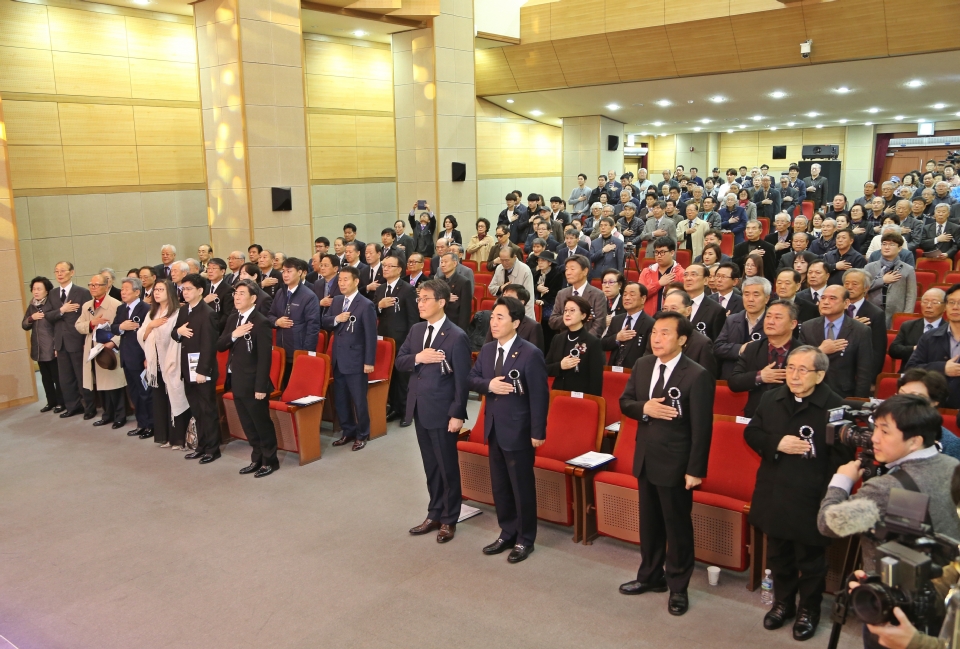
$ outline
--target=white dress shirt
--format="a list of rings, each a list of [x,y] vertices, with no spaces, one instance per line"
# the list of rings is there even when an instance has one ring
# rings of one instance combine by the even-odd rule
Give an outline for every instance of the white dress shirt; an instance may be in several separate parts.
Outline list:
[[[425,330],[424,336],[422,342],[423,345],[426,345],[427,338],[430,334],[430,327],[433,327],[432,336],[431,344],[435,341],[440,329],[446,321],[446,316],[444,315],[436,322],[432,324],[428,322],[428,326]]]
[[[692,298],[693,303],[691,312],[690,321],[694,319],[699,308],[705,297],[705,292],[703,292],[695,298]]]
[[[683,353],[678,353],[674,358],[666,363],[664,363],[658,358],[655,364],[653,373],[651,379],[648,398],[652,399],[655,386],[659,379],[660,369],[661,365],[666,367],[664,374],[664,388],[667,384]]]

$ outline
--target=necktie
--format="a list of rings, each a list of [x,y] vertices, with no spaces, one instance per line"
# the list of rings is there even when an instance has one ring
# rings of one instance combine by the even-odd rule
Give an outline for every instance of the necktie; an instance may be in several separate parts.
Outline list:
[[[728,297],[720,295],[719,299],[721,306],[725,308],[727,303]]]
[[[941,224],[938,224],[937,229],[937,235],[938,237],[942,235],[943,233],[943,227],[945,227]]]
[[[416,280],[412,275],[410,278],[410,284],[413,286],[415,286]]]
[[[664,393],[665,381],[665,373],[667,366],[664,364],[660,364],[660,373],[657,381],[655,385],[652,394],[652,398],[656,398],[663,397]]]
[[[925,333],[933,329],[933,325],[929,323],[927,323],[925,327]]]
[[[633,315],[628,315],[628,316],[625,323],[624,330],[632,330]]]
[[[846,309],[846,315],[852,318],[854,317],[855,310],[855,306],[851,304]]]
[[[350,298],[345,298],[344,302],[343,303],[343,311],[345,312],[349,310],[350,300]]]
[[[827,339],[832,340],[836,340],[834,331],[835,323],[829,322],[827,326]]]
[[[434,329],[433,325],[429,325],[428,330],[427,337],[424,345],[424,349],[430,348],[433,338]]]
[[[169,267],[165,267],[165,272],[166,278],[170,279],[170,269]]]
[[[67,299],[66,296],[66,290],[62,288],[61,291],[61,302],[64,303],[65,303]]]
[[[813,293],[813,298],[814,304],[819,304],[819,293],[815,291]]]
[[[575,296],[579,296],[579,294],[578,290],[574,289],[572,295]]]
[[[613,311],[614,306],[614,300],[612,299],[608,299],[608,311],[611,312]]]
[[[502,347],[498,347],[498,354],[497,359],[495,365],[495,376],[499,377],[503,374],[504,350]]]

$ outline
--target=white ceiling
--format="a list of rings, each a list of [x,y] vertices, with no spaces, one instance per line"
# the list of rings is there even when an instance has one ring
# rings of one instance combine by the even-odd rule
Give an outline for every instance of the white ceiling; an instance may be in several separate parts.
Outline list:
[[[491,96],[484,98],[508,110],[550,124],[559,124],[562,117],[600,114],[625,123],[625,133],[665,134],[726,131],[730,129],[759,130],[774,128],[812,128],[819,124],[830,126],[864,124],[897,123],[896,116],[903,116],[904,130],[912,130],[920,119],[935,121],[955,120],[960,114],[960,70],[956,65],[956,52],[948,52],[715,75],[691,78],[680,78]],[[924,84],[916,89],[906,85],[912,80],[919,80]],[[787,94],[778,100],[770,95],[777,90]],[[725,98],[721,103],[713,103],[708,98],[718,96]],[[666,106],[657,105],[662,99],[672,102]],[[841,86],[850,89],[847,93],[836,92]],[[607,108],[611,104],[619,105],[620,109]],[[870,108],[880,109],[875,113],[866,112]],[[944,108],[932,108],[941,102]],[[538,117],[533,111],[543,111]]]
[[[320,34],[345,38],[352,38],[389,44],[391,41],[390,34],[410,30],[411,27],[379,21],[358,18],[310,10],[302,9],[302,26],[304,32]],[[356,34],[357,30],[365,32],[361,35]]]

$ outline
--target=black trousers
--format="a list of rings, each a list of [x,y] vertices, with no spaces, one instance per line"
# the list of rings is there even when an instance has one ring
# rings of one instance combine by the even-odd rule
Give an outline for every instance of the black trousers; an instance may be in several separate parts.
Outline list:
[[[458,521],[462,499],[459,460],[457,446],[458,434],[448,432],[446,428],[426,428],[422,426],[414,411],[413,415],[429,493],[428,518],[444,524],[454,524]]]
[[[102,419],[115,422],[124,422],[126,419],[126,398],[124,388],[118,388],[111,390],[98,390],[103,410]]]
[[[404,421],[408,420],[406,409],[409,381],[412,373],[408,372],[402,372],[393,367],[392,374],[388,395],[388,410],[391,410],[401,416]]]
[[[686,592],[694,567],[694,543],[692,519],[692,492],[683,486],[669,487],[658,486],[650,483],[644,467],[638,477],[640,538],[642,562],[638,572],[637,580],[645,583],[666,581],[671,592]]]
[[[151,389],[153,398],[154,442],[158,444],[169,443],[173,446],[184,447],[186,439],[186,431],[192,414],[189,408],[174,419],[172,416],[170,404],[165,384],[162,376],[158,374],[158,387]]]
[[[55,358],[49,361],[38,361],[42,384],[44,389],[47,405],[55,407],[64,405],[64,399],[60,383],[58,360]]]
[[[284,367],[284,371],[281,380],[281,385],[277,388],[284,391],[289,381],[292,372],[294,359],[291,357],[287,357]]]
[[[276,430],[269,413],[269,398],[256,399],[253,392],[238,394],[234,388],[234,403],[244,432],[252,448],[251,455],[251,463],[270,466],[276,469],[280,467],[277,456],[277,439]]]
[[[145,388],[140,377],[142,369],[124,366],[123,369],[127,384],[126,388],[129,398],[135,409],[135,414],[138,428],[147,429],[154,429],[152,395],[149,387]]]
[[[339,371],[339,367],[334,367],[334,402],[336,413],[340,423],[343,437],[350,439],[368,440],[370,436],[370,422],[367,399],[368,381],[366,373],[352,374],[344,374]]]
[[[83,351],[72,352],[61,349],[57,351],[57,358],[59,374],[64,401],[64,405],[68,412],[83,409],[86,414],[95,414],[96,408],[93,392],[83,387]]]
[[[828,569],[826,558],[827,546],[805,544],[797,541],[767,537],[767,561],[773,576],[775,600],[779,602],[794,603],[799,592],[799,607],[819,612],[822,600],[822,594],[825,589],[825,580]]]
[[[531,444],[530,448],[517,451],[504,450],[499,445],[494,428],[488,436],[491,483],[498,521],[501,529],[500,539],[515,539],[518,544],[533,545],[537,535],[537,503],[534,470],[535,450]]]
[[[205,383],[185,382],[185,395],[189,404],[192,415],[196,421],[197,435],[197,451],[217,457],[221,456],[219,448],[221,437],[216,398],[216,382],[208,379]]]

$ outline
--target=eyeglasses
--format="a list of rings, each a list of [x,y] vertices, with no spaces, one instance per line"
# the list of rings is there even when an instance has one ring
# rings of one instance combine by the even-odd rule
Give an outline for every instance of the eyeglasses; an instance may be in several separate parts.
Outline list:
[[[942,304],[943,304],[943,302],[939,300],[921,300],[921,305],[928,306],[938,306]]]
[[[618,284],[619,282],[615,280],[606,280],[602,281],[602,286],[613,286]]]
[[[437,300],[437,298],[433,297],[419,297],[415,299],[416,303],[424,303],[430,300]]]
[[[808,368],[803,366],[787,365],[785,369],[788,373],[793,374],[798,374],[802,377],[806,376],[810,373],[818,370]]]
[[[953,308],[960,307],[960,301],[954,300],[948,300],[947,302],[947,306]]]
[[[656,250],[654,254],[659,257],[660,256],[664,256],[668,254],[670,254],[674,251],[666,250]]]
[[[106,285],[104,284],[88,283],[88,288],[102,287]]]

